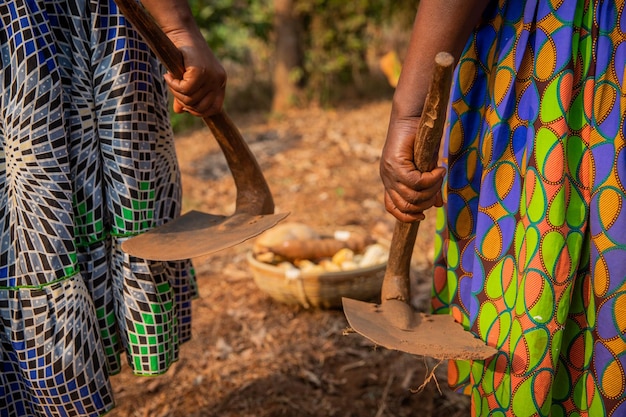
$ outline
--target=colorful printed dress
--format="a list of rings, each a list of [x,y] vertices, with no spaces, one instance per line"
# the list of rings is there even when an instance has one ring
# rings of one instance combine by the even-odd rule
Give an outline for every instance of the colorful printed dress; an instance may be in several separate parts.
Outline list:
[[[624,121],[626,109],[626,13],[624,0],[539,0],[535,1],[492,1],[458,63],[446,141],[448,174],[444,209],[439,210],[433,305],[435,312],[450,314],[487,343],[500,349],[497,355],[486,361],[450,363],[449,381],[472,398],[472,416],[626,416],[626,127]]]
[[[14,0],[0,2],[1,113],[0,131],[0,416],[101,416],[114,405],[108,376],[119,371],[124,351],[133,372],[142,375],[162,374],[177,359],[179,344],[190,337],[190,303],[195,287],[191,262],[149,262],[127,256],[120,249],[121,241],[177,216],[180,210],[180,181],[171,129],[168,123],[168,100],[160,65],[115,8],[113,0]]]

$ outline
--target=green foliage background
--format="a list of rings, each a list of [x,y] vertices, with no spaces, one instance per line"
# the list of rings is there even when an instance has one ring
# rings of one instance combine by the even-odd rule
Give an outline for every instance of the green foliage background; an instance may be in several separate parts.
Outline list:
[[[305,24],[305,48],[304,73],[308,75],[307,85],[308,97],[322,104],[332,103],[334,91],[341,91],[343,87],[352,86],[358,90],[363,88],[370,69],[368,54],[394,45],[384,45],[385,39],[384,32],[394,28],[402,32],[406,31],[411,26],[417,2],[404,0],[391,1],[383,0],[299,0],[297,4],[297,10],[303,17]]]
[[[393,48],[401,52],[402,46],[397,43],[407,39],[417,4],[415,0],[295,0],[295,11],[299,14],[304,28],[301,48],[304,53],[304,61],[301,68],[295,69],[291,78],[298,81],[303,88],[304,105],[313,102],[327,107],[344,97],[345,91],[361,93],[371,85],[372,57]],[[271,100],[271,78],[273,39],[273,0],[189,0],[195,17],[209,45],[225,66],[229,75],[229,80],[226,107],[230,105],[236,106],[238,110],[267,109]],[[174,129],[181,130],[198,122],[181,115],[173,115]],[[235,95],[244,95],[237,103]]]

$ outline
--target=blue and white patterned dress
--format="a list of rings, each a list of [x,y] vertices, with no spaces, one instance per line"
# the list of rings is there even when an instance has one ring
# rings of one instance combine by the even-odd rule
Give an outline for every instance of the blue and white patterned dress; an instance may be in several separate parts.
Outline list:
[[[190,304],[196,290],[191,262],[155,262],[132,258],[120,250],[121,241],[179,215],[181,198],[180,178],[168,116],[167,92],[160,64],[117,10],[113,0],[11,0],[0,3],[1,106],[0,129],[0,416],[99,416],[114,406],[108,375],[119,372],[124,351],[134,373],[142,375],[163,374],[177,357],[179,344],[190,338]]]

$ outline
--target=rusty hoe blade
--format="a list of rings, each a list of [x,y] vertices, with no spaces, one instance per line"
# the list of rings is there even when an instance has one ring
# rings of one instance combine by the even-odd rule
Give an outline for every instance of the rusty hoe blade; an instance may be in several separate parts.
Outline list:
[[[376,344],[391,349],[422,356],[427,356],[442,359],[484,359],[496,353],[495,349],[488,346],[468,332],[449,315],[436,315],[420,314],[414,311],[410,305],[410,270],[411,258],[420,222],[408,223],[396,221],[391,243],[389,258],[381,290],[381,305],[343,298],[344,312],[351,328]],[[436,165],[445,119],[454,63],[454,59],[450,54],[443,52],[435,57],[435,70],[426,99],[415,140],[414,155],[415,167],[422,172],[431,171]]]
[[[237,128],[224,111],[203,119],[217,141],[224,155],[236,185],[236,208],[233,216],[221,216],[192,211],[146,233],[130,238],[122,244],[122,249],[131,255],[141,258],[155,260],[180,260],[208,254],[236,245],[259,234],[275,225],[286,217],[288,213],[274,214],[274,204],[271,192],[257,161]],[[184,72],[183,59],[180,52],[139,3],[134,0],[115,0],[120,10],[140,34],[174,77],[182,78]]]

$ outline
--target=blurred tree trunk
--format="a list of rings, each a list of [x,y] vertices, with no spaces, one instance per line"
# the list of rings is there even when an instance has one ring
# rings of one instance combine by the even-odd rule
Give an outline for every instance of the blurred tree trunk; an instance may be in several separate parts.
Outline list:
[[[302,69],[301,32],[302,25],[299,17],[295,10],[295,0],[274,0],[274,20],[273,24],[275,37],[275,65],[273,75],[273,89],[272,112],[279,112],[283,111],[294,105],[300,92],[300,86]]]

